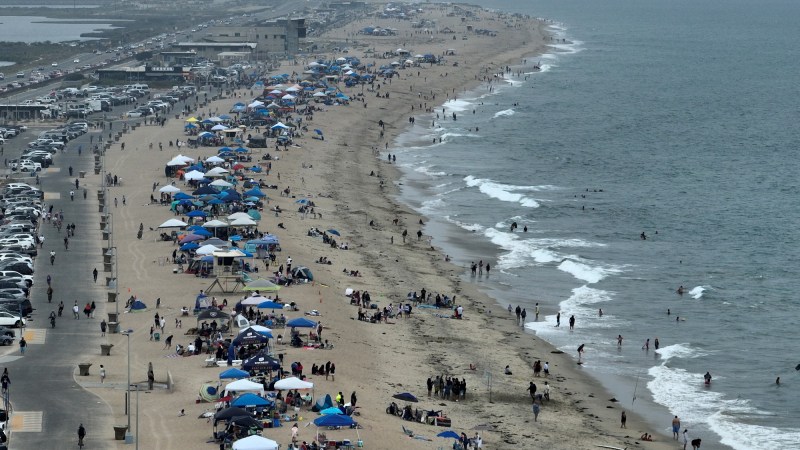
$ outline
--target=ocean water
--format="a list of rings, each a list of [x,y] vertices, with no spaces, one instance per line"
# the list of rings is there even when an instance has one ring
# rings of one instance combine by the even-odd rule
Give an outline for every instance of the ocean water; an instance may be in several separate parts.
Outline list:
[[[529,58],[490,91],[486,85],[439,106],[440,121],[426,115],[391,148],[404,172],[402,199],[431,218],[426,231],[468,272],[469,262],[481,259],[492,264],[491,278],[473,279],[500,302],[524,306],[531,320],[534,303],[540,303],[542,316],[526,328],[571,354],[585,342],[584,367],[608,386],[625,407],[641,413],[667,434],[672,414],[679,415],[692,436],[703,438],[703,448],[754,449],[800,448],[800,355],[794,349],[800,314],[796,291],[800,274],[797,150],[800,143],[800,82],[800,60],[795,58],[800,4],[787,0],[727,0],[652,2],[577,0],[520,2],[489,0],[482,6],[548,18],[555,38],[547,55]],[[554,326],[558,310],[564,325],[572,314],[577,318],[576,331]],[[660,340],[661,349],[640,349],[647,338]],[[706,370],[715,378],[710,387],[702,383]],[[615,345],[618,333],[625,337],[621,350]],[[532,73],[531,62],[538,62],[543,70]]]

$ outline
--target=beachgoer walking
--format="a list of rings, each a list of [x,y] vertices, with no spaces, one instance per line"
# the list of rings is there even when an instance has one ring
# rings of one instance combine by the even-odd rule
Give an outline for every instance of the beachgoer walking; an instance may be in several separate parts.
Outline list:
[[[94,268],[92,272],[94,283],[98,282],[97,281],[98,276],[98,272],[97,268]]]
[[[575,316],[573,315],[571,315],[569,319],[569,328],[571,331],[574,330],[575,322]]]
[[[104,365],[100,365],[100,374],[101,384],[105,382],[104,381],[106,377],[106,370],[104,367]]]
[[[520,315],[521,317],[521,324],[519,324],[523,326],[525,325],[525,321],[527,314],[525,308],[523,308]]]
[[[684,429],[683,434],[683,450],[686,450],[689,440],[688,439],[688,429]]]
[[[560,312],[558,312],[556,318],[556,327],[560,327]]]
[[[539,304],[538,301],[535,305],[535,321],[537,321],[539,320],[539,316],[540,312]]]
[[[27,342],[23,336],[20,340],[19,343],[20,351],[23,356],[25,354],[25,350],[27,346]]]
[[[538,416],[540,412],[540,407],[538,403],[534,402],[532,408],[532,409],[534,416],[534,421],[537,422],[538,420]]]
[[[627,428],[626,426],[627,416],[626,418],[626,413],[627,412],[623,411],[621,413],[621,428]]]
[[[80,309],[78,305],[76,300],[75,302],[72,309],[73,311],[74,319],[79,320],[79,315]]]
[[[537,387],[535,383],[531,381],[530,383],[529,381],[529,387],[526,389],[529,391],[532,402],[536,403],[535,402],[535,399]]]
[[[104,318],[100,323],[101,335],[101,336],[105,336],[106,334],[107,327],[107,323]]]

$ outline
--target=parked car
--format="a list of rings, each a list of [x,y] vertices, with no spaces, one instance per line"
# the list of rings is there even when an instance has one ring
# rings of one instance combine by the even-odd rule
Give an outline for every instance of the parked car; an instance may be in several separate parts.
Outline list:
[[[10,326],[19,328],[26,323],[26,319],[22,317],[18,314],[14,314],[10,312],[6,311],[0,311],[0,326]]]

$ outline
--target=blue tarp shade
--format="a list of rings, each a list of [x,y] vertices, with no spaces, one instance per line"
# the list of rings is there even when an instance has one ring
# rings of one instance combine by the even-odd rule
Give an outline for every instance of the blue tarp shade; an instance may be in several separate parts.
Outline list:
[[[237,368],[230,368],[220,373],[219,378],[222,379],[238,379],[245,378],[249,377],[249,373],[245,371],[241,370]]]
[[[256,306],[260,309],[283,309],[284,305],[285,304],[278,303],[271,301],[266,301],[261,303]]]
[[[309,328],[315,328],[317,325],[317,323],[303,317],[292,319],[286,322],[286,326],[294,328],[302,327]]]

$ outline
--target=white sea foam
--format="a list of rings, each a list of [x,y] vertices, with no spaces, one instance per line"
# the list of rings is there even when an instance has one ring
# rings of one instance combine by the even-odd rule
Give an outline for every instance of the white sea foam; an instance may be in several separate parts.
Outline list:
[[[646,385],[656,402],[665,406],[674,414],[680,416],[683,422],[698,425],[702,423],[721,436],[721,442],[737,450],[745,450],[775,448],[796,448],[800,438],[800,430],[796,429],[790,431],[746,423],[743,417],[762,417],[768,413],[757,409],[746,400],[726,398],[722,393],[704,385],[702,374],[675,367],[677,359],[703,357],[703,353],[685,344],[677,344],[660,349],[661,364],[650,368],[648,372],[651,379]],[[716,379],[724,379],[718,373]]]
[[[436,177],[445,176],[448,174],[445,172],[441,171],[437,171],[431,170],[431,166],[420,166],[416,168],[413,171],[427,175],[431,177]]]
[[[439,197],[429,199],[422,202],[420,209],[421,212],[425,213],[436,212],[440,210],[445,204],[444,198]]]
[[[581,262],[565,259],[559,264],[558,269],[568,273],[577,279],[592,284],[597,283],[610,274],[619,273],[621,270],[614,268],[607,268],[592,266]]]
[[[537,200],[516,192],[519,191],[535,191],[539,189],[535,186],[517,186],[498,183],[488,179],[484,179],[476,178],[470,175],[463,179],[469,187],[477,187],[483,194],[501,201],[519,203],[523,206],[536,208],[540,206]]]
[[[500,111],[499,111],[494,114],[493,118],[503,117],[504,116],[511,116],[515,114],[515,111],[512,109],[508,109]]]
[[[456,99],[452,99],[454,100],[449,100],[443,104],[443,107],[450,112],[461,112],[466,111],[472,109],[473,105],[468,101],[461,99],[462,100]]]
[[[691,297],[695,299],[699,299],[702,298],[705,291],[710,290],[710,286],[697,286],[693,288],[688,292],[688,293]]]

